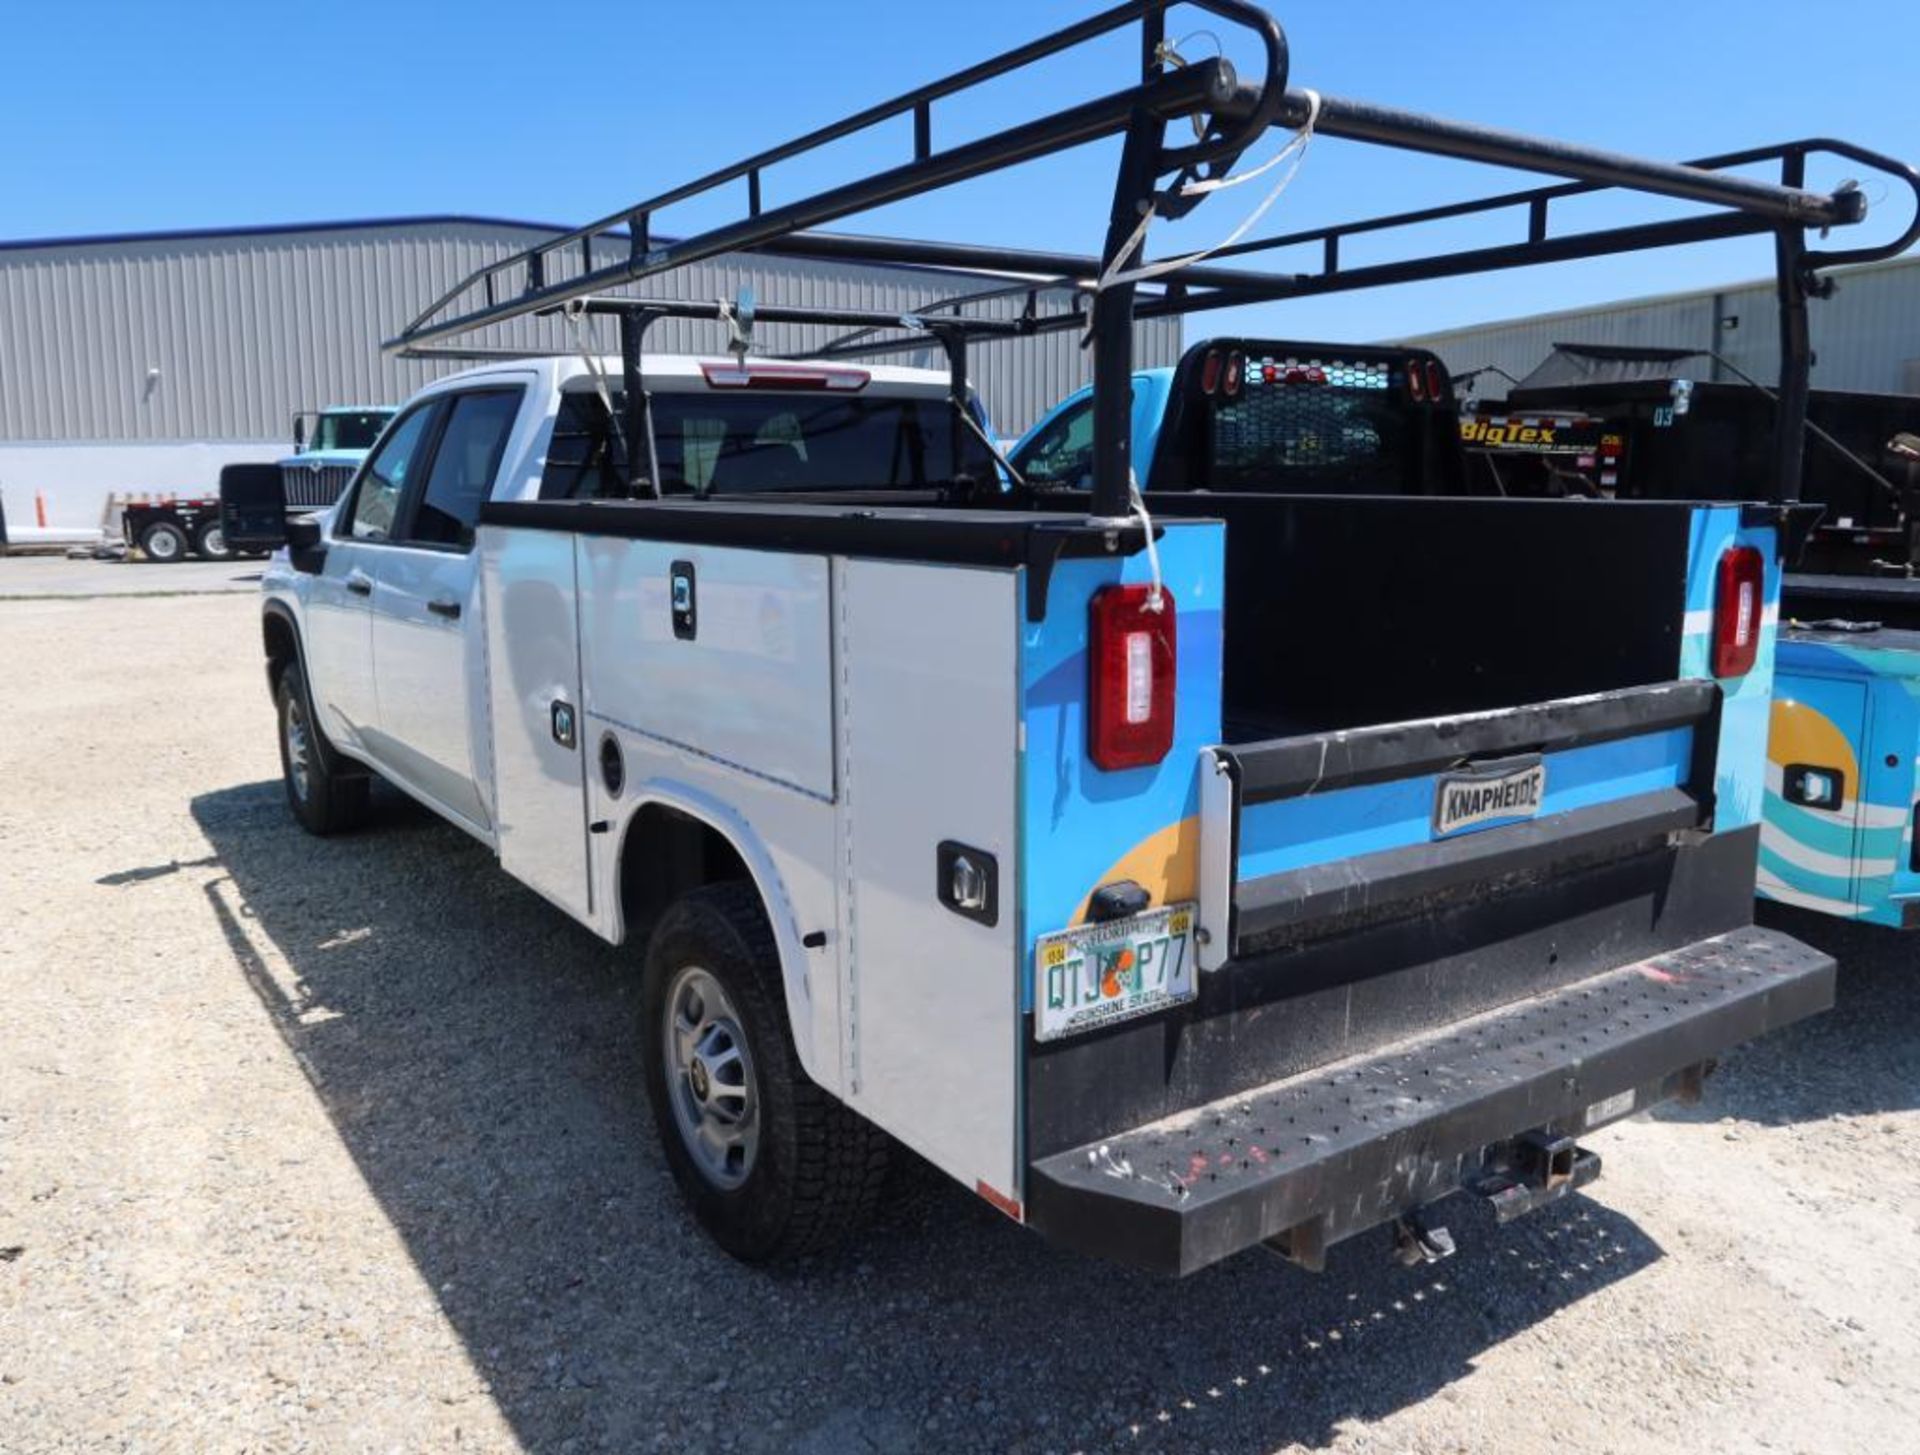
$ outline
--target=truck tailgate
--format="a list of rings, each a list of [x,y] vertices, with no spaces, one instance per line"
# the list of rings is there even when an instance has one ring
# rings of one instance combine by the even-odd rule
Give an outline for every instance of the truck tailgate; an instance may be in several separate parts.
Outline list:
[[[1439,895],[1470,893],[1664,840],[1670,834],[1711,827],[1720,688],[1711,681],[1688,680],[1633,687],[1511,709],[1213,747],[1202,758],[1200,874],[1201,965],[1208,970],[1299,936],[1322,936],[1352,928],[1358,920],[1416,912]],[[1477,786],[1514,781],[1516,804],[1450,829],[1441,818]]]
[[[1674,1093],[1679,1081],[1729,1047],[1832,1005],[1835,962],[1787,937],[1749,926],[1609,971],[1463,1021],[1036,1160],[1028,1173],[1028,1220],[1049,1237],[1088,1252],[1163,1273],[1186,1274],[1269,1238],[1287,1235],[1294,1248],[1321,1247],[1448,1194],[1478,1175],[1483,1150],[1536,1127],[1577,1135]]]

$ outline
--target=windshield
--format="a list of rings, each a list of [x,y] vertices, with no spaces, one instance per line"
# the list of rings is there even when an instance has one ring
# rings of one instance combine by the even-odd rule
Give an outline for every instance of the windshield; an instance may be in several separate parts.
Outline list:
[[[662,494],[722,495],[782,492],[938,488],[954,482],[953,419],[945,399],[781,392],[655,394],[651,403]],[[625,493],[625,461],[619,437],[609,438],[606,410],[596,392],[566,394],[557,418],[543,476],[541,498],[617,497]],[[997,481],[993,458],[972,431],[963,429],[957,466],[977,481]],[[614,392],[616,410],[624,397]]]
[[[346,451],[370,449],[384,426],[392,416],[391,410],[324,412],[317,421],[313,442],[309,448],[314,451]]]

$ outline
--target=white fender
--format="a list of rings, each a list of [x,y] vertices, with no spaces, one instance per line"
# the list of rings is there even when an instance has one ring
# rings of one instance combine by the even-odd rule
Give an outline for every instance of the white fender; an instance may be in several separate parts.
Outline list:
[[[780,961],[790,1030],[802,1067],[810,1079],[830,1090],[838,1089],[839,1078],[833,1055],[817,1053],[814,1043],[813,995],[809,959],[792,901],[773,859],[750,824],[734,808],[710,792],[680,780],[653,777],[638,785],[625,809],[618,840],[623,858],[634,816],[650,804],[670,808],[716,831],[728,842],[746,866],[768,916]],[[611,865],[609,902],[613,909],[612,942],[625,943],[627,932],[618,886],[620,869],[617,861]]]

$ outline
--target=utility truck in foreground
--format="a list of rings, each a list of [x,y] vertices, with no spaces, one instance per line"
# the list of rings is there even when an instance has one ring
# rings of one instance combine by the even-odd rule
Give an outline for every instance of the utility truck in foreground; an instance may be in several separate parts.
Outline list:
[[[895,1139],[1057,1243],[1177,1275],[1262,1244],[1312,1267],[1335,1240],[1387,1223],[1410,1261],[1450,1250],[1431,1205],[1464,1189],[1508,1217],[1565,1195],[1599,1172],[1587,1133],[1670,1096],[1692,1096],[1725,1049],[1830,1003],[1832,961],[1750,921],[1784,509],[1775,503],[1605,505],[1380,495],[1191,494],[1140,504],[1128,487],[1132,320],[1379,280],[1339,270],[1335,228],[1318,275],[1191,263],[1163,278],[1138,276],[1149,214],[1186,211],[1272,127],[1306,129],[1676,196],[1701,205],[1715,235],[1775,233],[1784,249],[1862,216],[1861,197],[1613,156],[1287,89],[1287,44],[1272,18],[1237,0],[1205,0],[1213,24],[1259,57],[1250,81],[1224,60],[1168,65],[1161,4],[1130,3],[494,265],[432,304],[392,344],[415,354],[533,312],[617,319],[620,362],[497,361],[434,385],[402,409],[331,516],[295,522],[265,586],[263,633],[292,809],[316,832],[348,826],[377,771],[495,849],[504,868],[612,943],[630,945],[641,984],[643,1073],[669,1164],[702,1224],[735,1255],[766,1260],[814,1249],[868,1208]],[[702,306],[613,292],[696,260],[753,249],[990,269],[1029,306],[972,313],[953,300],[904,317],[762,307],[766,321],[840,322],[861,333],[800,358],[648,358],[649,324]],[[1107,136],[1123,138],[1112,220],[1096,258],[818,232],[857,212]],[[1003,469],[966,391],[968,343],[1055,328],[1090,330],[1095,373],[1090,490],[1058,493]],[[1119,91],[963,144],[936,145],[935,103],[1045,57],[1137,24],[1143,69]],[[764,169],[895,117],[912,119],[913,153],[897,167],[775,207],[760,202]],[[651,236],[655,210],[744,181],[748,215],[674,242]],[[1546,237],[1559,182],[1519,200],[1537,221],[1508,262],[1567,255],[1585,236]],[[946,351],[938,387],[851,360],[902,345]],[[1479,250],[1406,264],[1436,277],[1501,265]],[[887,439],[886,464],[848,442]]]

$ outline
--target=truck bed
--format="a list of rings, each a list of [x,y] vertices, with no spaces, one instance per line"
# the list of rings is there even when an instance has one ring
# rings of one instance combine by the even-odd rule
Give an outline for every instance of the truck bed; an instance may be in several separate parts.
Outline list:
[[[1227,522],[1223,712],[1228,742],[1350,728],[1513,706],[1671,680],[1676,674],[1689,564],[1687,505],[1389,497],[1296,497],[1168,493],[1149,501],[1157,518],[1218,518]]]

